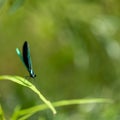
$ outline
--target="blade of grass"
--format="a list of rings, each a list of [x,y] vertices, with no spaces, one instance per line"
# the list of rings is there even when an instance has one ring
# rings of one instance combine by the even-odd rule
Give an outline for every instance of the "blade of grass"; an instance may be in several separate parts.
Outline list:
[[[51,102],[46,99],[34,85],[24,78],[17,76],[3,75],[1,77],[0,75],[0,80],[7,80],[5,79],[10,80],[23,86],[27,87],[36,93],[43,102],[52,110],[53,114],[56,114],[56,110],[55,109],[52,105]]]
[[[20,106],[19,105],[15,107],[17,108],[15,108],[12,116],[10,120],[17,120],[17,119],[19,116]]]
[[[99,103],[111,103],[113,102],[109,99],[101,98],[94,98],[92,99],[80,99],[68,100],[64,100],[56,102],[54,102],[52,103],[54,107],[58,107],[71,105],[78,104],[84,104]],[[47,107],[46,104],[41,104],[43,105],[38,105],[30,108],[19,111],[19,115],[22,116],[24,116],[20,118],[22,119],[18,119],[21,120],[25,120],[23,119],[22,118],[26,117],[24,118],[27,118],[31,116],[37,112],[40,111],[47,109],[48,109],[48,105]],[[31,110],[31,115],[30,113]]]
[[[0,104],[0,120],[5,120],[4,114],[2,108]]]

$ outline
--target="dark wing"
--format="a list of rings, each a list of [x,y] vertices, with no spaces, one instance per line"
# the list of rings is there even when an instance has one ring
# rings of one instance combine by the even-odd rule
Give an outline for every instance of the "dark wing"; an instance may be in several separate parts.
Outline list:
[[[28,41],[25,41],[23,47],[23,59],[26,66],[29,72],[30,72],[30,71],[32,68],[32,66],[30,54],[29,46],[27,42]]]

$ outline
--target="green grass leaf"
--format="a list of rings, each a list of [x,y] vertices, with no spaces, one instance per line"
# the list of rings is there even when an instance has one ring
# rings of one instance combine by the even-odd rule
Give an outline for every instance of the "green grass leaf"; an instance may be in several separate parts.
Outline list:
[[[55,109],[51,103],[51,102],[46,99],[35,86],[26,79],[18,76],[14,76],[6,75],[2,75],[1,77],[0,75],[0,80],[9,80],[19,84],[23,86],[27,87],[37,94],[42,101],[52,110],[53,114],[56,114],[56,110]]]
[[[23,86],[27,87],[36,93],[39,97],[45,104],[39,105],[29,108],[22,110],[21,111],[19,106],[15,109],[13,114],[11,118],[11,120],[17,120],[15,119],[21,120],[25,120],[37,112],[50,108],[53,112],[55,115],[56,111],[54,107],[59,107],[71,105],[78,104],[84,104],[99,103],[109,103],[113,102],[109,99],[105,98],[97,98],[87,99],[89,98],[85,99],[79,99],[67,100],[63,100],[55,102],[52,103],[45,98],[37,89],[34,85],[24,78],[18,76],[2,75],[4,76],[0,76],[0,80],[10,80],[19,84]],[[3,116],[3,114],[0,115]]]
[[[55,102],[54,102],[51,104],[55,107],[59,107],[71,105],[80,104],[84,104],[99,103],[111,103],[113,102],[109,99],[103,98],[94,98],[90,99],[86,98],[88,99],[79,99],[67,100],[63,100]],[[20,120],[24,120],[28,118],[37,112],[48,109],[48,106],[45,104],[41,104],[43,105],[38,105],[33,107],[22,110],[19,111],[19,116],[24,116],[19,119]]]
[[[4,114],[2,108],[0,104],[0,120],[5,120]]]

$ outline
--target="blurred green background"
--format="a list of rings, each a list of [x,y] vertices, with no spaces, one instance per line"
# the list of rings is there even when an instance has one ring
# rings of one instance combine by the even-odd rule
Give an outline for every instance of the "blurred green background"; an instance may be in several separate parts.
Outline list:
[[[65,99],[94,98],[100,97],[113,99],[114,103],[112,104],[92,104],[63,107],[57,109],[58,113],[56,116],[53,116],[50,110],[48,110],[35,114],[30,120],[34,119],[45,120],[116,120],[120,120],[120,49],[120,0],[33,0],[0,0],[0,75],[18,75],[24,77],[29,75],[16,53],[16,47],[22,49],[23,42],[27,40],[29,42],[34,70],[37,76],[35,80],[30,79],[39,89],[51,102]],[[19,105],[23,108],[27,108],[42,103],[34,93],[25,88],[8,81],[0,81],[0,103],[8,118],[9,118],[16,106]]]

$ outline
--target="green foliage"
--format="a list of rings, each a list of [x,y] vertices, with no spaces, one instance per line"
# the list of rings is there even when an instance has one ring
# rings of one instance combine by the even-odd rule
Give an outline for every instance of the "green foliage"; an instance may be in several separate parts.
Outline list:
[[[5,120],[4,115],[4,113],[0,105],[0,120]]]
[[[35,92],[39,97],[42,101],[46,103],[46,105],[48,105],[51,110],[52,110],[55,115],[56,113],[56,111],[52,105],[40,92],[41,91],[38,91],[36,87],[27,80],[21,77],[17,76],[0,76],[0,80],[5,79],[7,79],[17,83],[26,87],[27,87]]]
[[[15,50],[16,46],[21,48],[21,44],[26,40],[29,42],[33,64],[37,77],[34,83],[49,100],[56,101],[65,99],[94,98],[110,98],[114,101],[113,104],[98,104],[78,105],[56,109],[60,110],[58,114],[54,117],[46,110],[37,114],[32,115],[31,119],[58,120],[74,120],[80,119],[85,120],[119,120],[120,98],[120,33],[120,4],[119,0],[67,0],[23,0],[0,0],[0,57],[1,55],[0,64],[0,74],[7,74],[25,76],[28,74],[16,54]],[[10,109],[14,109],[16,105],[20,105],[24,111],[24,109],[40,104],[40,100],[28,90],[8,82],[7,83],[1,82],[0,87],[0,99],[1,105],[8,117],[12,114]],[[9,106],[10,102],[12,106]]]
[[[7,76],[3,75],[5,76],[0,76],[0,80],[9,80],[21,85],[27,87],[35,92],[39,97],[45,104],[37,106],[34,106],[34,107],[23,110],[19,110],[21,109],[19,107],[15,107],[17,108],[15,109],[13,114],[11,120],[24,120],[28,118],[37,112],[45,109],[50,108],[54,114],[56,114],[56,110],[55,109],[52,105],[51,102],[50,102],[47,100],[46,99],[37,89],[34,85],[24,78],[17,76],[11,76],[5,75]],[[73,100],[67,100],[59,101],[52,104],[56,107],[59,107],[68,105],[79,104],[97,103],[102,103],[106,102],[107,103],[112,102],[108,99],[96,98],[98,99],[89,99]],[[0,116],[1,120],[4,120],[4,116],[1,108],[0,111]]]

